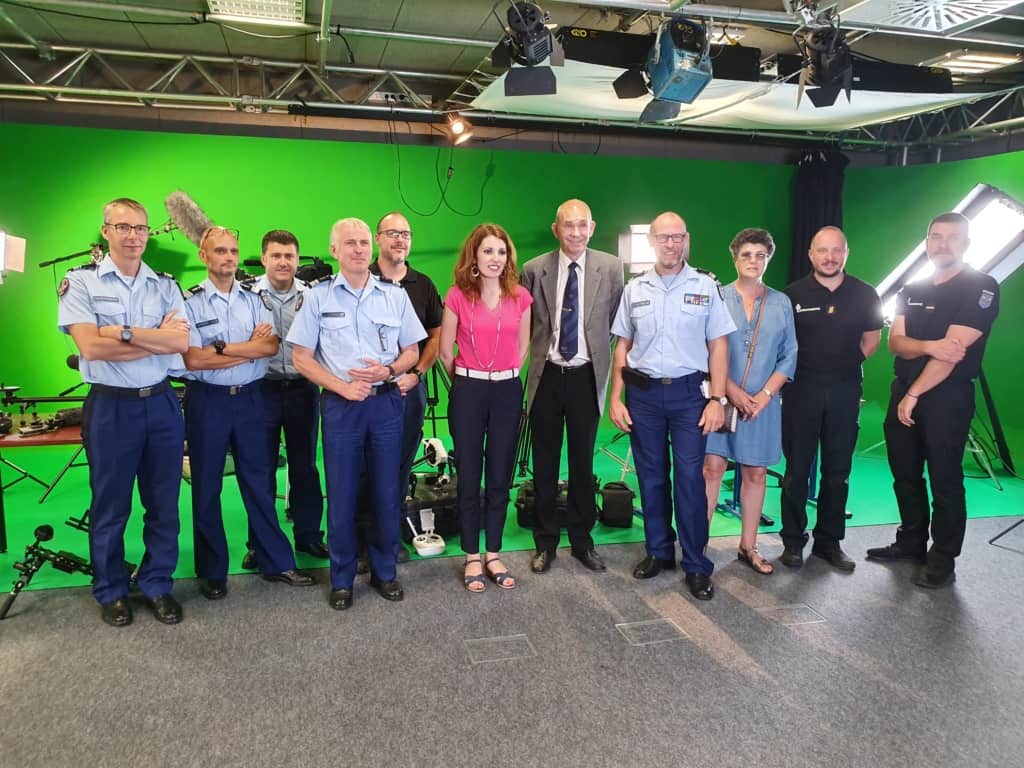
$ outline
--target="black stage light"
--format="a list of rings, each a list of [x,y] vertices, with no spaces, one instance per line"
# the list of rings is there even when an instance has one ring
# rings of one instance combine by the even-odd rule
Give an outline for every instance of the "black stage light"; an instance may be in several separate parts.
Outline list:
[[[808,97],[814,106],[819,108],[833,105],[841,91],[845,91],[849,103],[853,80],[853,68],[851,52],[839,24],[839,18],[834,7],[818,14],[816,2],[803,2],[796,11],[804,17],[805,25],[794,31],[793,38],[802,56],[797,103],[798,108],[805,89],[808,84],[818,86],[807,90]]]
[[[557,93],[557,84],[551,66],[563,66],[564,54],[560,44],[546,24],[550,16],[533,2],[513,2],[507,13],[507,36],[496,48],[492,54],[492,65],[496,67],[510,67],[506,73],[504,87],[506,96],[529,95],[550,95]],[[549,60],[549,66],[540,66],[544,60]],[[512,63],[521,65],[513,68]]]

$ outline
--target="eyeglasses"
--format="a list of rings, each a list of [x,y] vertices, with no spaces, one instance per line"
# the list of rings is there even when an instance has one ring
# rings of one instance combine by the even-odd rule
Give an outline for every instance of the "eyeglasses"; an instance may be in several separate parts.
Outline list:
[[[655,242],[659,244],[664,244],[670,241],[677,244],[684,242],[688,236],[688,233],[675,233],[673,234],[660,234],[654,235]]]
[[[221,226],[211,226],[205,232],[199,244],[199,250],[202,250],[208,238],[216,232],[222,233],[226,233],[238,240],[239,236],[239,230],[233,228],[229,228]]]
[[[388,230],[379,231],[378,234],[382,234],[391,239],[397,239],[410,240],[412,236],[412,232],[408,230],[400,230],[390,229]]]
[[[150,235],[150,229],[148,224],[133,225],[126,223],[117,223],[105,222],[105,225],[110,226],[120,235],[127,235],[132,232],[137,236],[142,237]]]
[[[757,252],[751,253],[747,252],[743,252],[737,255],[736,259],[740,261],[752,262],[757,261],[765,261],[769,258],[767,252]]]

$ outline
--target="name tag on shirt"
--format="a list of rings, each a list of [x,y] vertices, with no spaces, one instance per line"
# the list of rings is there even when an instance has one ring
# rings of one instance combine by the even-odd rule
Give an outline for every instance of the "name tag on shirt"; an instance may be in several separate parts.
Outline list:
[[[696,306],[710,306],[710,295],[702,294],[696,294],[686,293],[683,300],[684,304]]]
[[[647,306],[651,304],[651,300],[644,300],[642,301],[632,302],[630,307],[638,307]]]
[[[337,317],[345,317],[345,311],[338,311],[336,312],[322,312],[320,316],[326,318]]]
[[[794,308],[797,313],[809,312],[814,311],[820,311],[822,307],[806,307],[796,304]]]
[[[219,319],[215,318],[214,319],[203,321],[196,324],[196,328],[201,328],[219,323]]]
[[[105,296],[93,296],[93,301],[103,301],[118,302],[120,301],[117,297]]]

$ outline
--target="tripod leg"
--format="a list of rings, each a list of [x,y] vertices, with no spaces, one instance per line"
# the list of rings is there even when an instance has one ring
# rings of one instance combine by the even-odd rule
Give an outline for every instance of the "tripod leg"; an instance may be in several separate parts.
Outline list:
[[[42,565],[44,561],[34,561],[29,563],[23,576],[16,581],[12,589],[5,599],[3,604],[0,608],[0,620],[5,619],[16,598],[23,588],[28,585],[32,577],[39,569]]]
[[[41,505],[71,467],[84,465],[76,465],[75,462],[84,449],[84,446],[79,446],[71,458],[50,484],[46,488],[38,501]]]

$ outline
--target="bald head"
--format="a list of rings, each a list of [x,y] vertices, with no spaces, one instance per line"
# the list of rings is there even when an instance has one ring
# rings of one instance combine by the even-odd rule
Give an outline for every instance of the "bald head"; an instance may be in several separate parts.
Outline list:
[[[656,217],[651,223],[648,237],[648,241],[655,253],[655,269],[659,274],[674,273],[681,271],[690,254],[690,240],[685,221],[677,214],[673,212],[665,212]]]
[[[844,233],[836,226],[827,226],[820,229],[813,238],[809,250],[809,256],[815,276],[819,279],[826,279],[837,278],[843,272],[849,253],[848,244]]]
[[[582,256],[585,252],[596,225],[592,218],[589,206],[581,200],[571,199],[562,203],[557,210],[556,219],[552,226],[552,230],[559,242],[562,252],[574,261]]]
[[[368,224],[357,218],[345,218],[336,222],[332,228],[330,242],[330,252],[338,261],[340,270],[351,283],[354,278],[362,278],[367,273],[372,253],[372,241]]]

